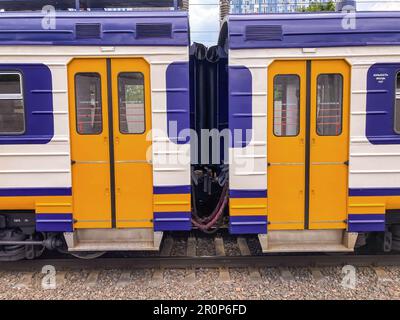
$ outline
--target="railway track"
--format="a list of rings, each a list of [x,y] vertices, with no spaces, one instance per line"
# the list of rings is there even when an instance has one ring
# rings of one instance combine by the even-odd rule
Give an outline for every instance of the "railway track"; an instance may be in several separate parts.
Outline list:
[[[49,256],[35,260],[27,260],[15,262],[0,262],[0,272],[16,272],[20,275],[13,288],[38,288],[40,282],[44,275],[43,266],[52,266],[56,270],[58,287],[66,284],[69,273],[86,273],[85,284],[89,287],[99,286],[100,273],[111,272],[118,278],[112,286],[123,287],[133,284],[132,273],[136,270],[146,270],[151,272],[149,281],[154,285],[162,285],[165,281],[164,276],[168,270],[181,269],[185,271],[184,282],[189,283],[197,282],[198,270],[207,269],[216,269],[219,273],[219,282],[228,282],[232,280],[232,271],[241,268],[247,269],[248,281],[261,284],[263,276],[263,268],[275,268],[282,281],[292,281],[296,279],[292,273],[291,268],[306,268],[315,280],[319,281],[324,278],[322,270],[326,267],[333,267],[351,265],[357,268],[366,267],[373,269],[378,279],[386,281],[390,278],[381,266],[400,266],[400,255],[358,255],[354,254],[342,255],[314,254],[266,255],[260,254],[258,249],[248,245],[248,239],[238,238],[235,242],[235,250],[232,250],[232,240],[227,246],[222,237],[206,238],[208,245],[212,244],[214,255],[210,256],[198,255],[202,252],[210,252],[210,245],[201,251],[200,246],[204,246],[204,239],[192,237],[188,238],[180,245],[184,244],[184,249],[177,253],[175,239],[167,237],[164,241],[160,253],[152,255],[144,255],[139,253],[126,257],[121,257],[121,253],[109,253],[103,258],[92,260],[83,260],[63,255]]]
[[[174,239],[170,238],[165,239],[160,253],[146,256],[139,254],[127,257],[115,257],[119,254],[109,254],[104,258],[89,260],[75,258],[63,255],[32,260],[26,260],[14,262],[0,262],[0,271],[26,271],[40,268],[44,265],[51,265],[59,269],[75,270],[80,269],[100,270],[121,269],[153,269],[162,268],[169,269],[226,268],[236,268],[287,267],[317,267],[338,266],[347,264],[357,266],[395,266],[400,265],[400,255],[394,254],[315,254],[278,254],[274,255],[254,254],[249,247],[245,238],[237,238],[237,246],[239,254],[231,256],[227,255],[223,238],[219,237],[211,239],[215,246],[215,255],[197,255],[197,238],[189,237],[186,242],[186,255],[173,255]]]
[[[105,270],[118,269],[136,269],[159,268],[179,269],[192,268],[232,268],[261,267],[319,267],[338,266],[347,264],[360,267],[375,266],[400,266],[400,257],[392,255],[351,255],[347,256],[307,255],[272,256],[226,257],[213,256],[191,257],[144,257],[122,258],[101,258],[93,260],[65,259],[46,259],[28,260],[16,262],[0,262],[0,271],[28,271],[32,269],[40,268],[45,265],[52,265],[58,269],[78,270],[81,269]]]

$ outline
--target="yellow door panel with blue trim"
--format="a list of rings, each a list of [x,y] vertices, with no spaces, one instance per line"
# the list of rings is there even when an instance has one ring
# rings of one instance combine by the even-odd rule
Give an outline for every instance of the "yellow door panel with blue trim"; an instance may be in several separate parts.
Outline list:
[[[268,87],[269,96],[268,107],[268,133],[267,138],[268,152],[268,218],[270,230],[295,229],[304,229],[304,203],[305,147],[305,129],[306,65],[304,61],[276,61],[269,66]]]
[[[74,59],[69,66],[70,105],[73,194],[75,228],[139,228],[152,227],[152,166],[146,155],[152,142],[146,138],[151,128],[150,91],[149,66],[143,59],[136,58],[132,59]]]
[[[270,65],[268,75],[268,133],[267,137],[268,153],[268,217],[270,230],[335,229],[345,229],[346,225],[348,190],[349,126],[350,66],[342,60],[293,61],[275,61]]]
[[[114,129],[115,178],[116,192],[116,224],[118,228],[139,228],[152,227],[153,207],[153,184],[151,159],[147,159],[147,154],[151,147],[151,137],[149,133],[151,129],[150,84],[150,72],[148,63],[142,59],[113,59],[111,64],[112,70],[113,109]]]
[[[107,68],[105,59],[75,59],[68,66],[70,118],[71,151],[72,167],[73,211],[74,220],[76,221],[75,228],[111,228],[111,222],[110,163],[107,100],[108,102],[107,79]]]
[[[309,222],[310,229],[342,229],[346,228],[348,193],[349,130],[350,81],[350,66],[343,60],[320,60],[312,62],[311,75],[311,84],[310,159],[310,212]]]

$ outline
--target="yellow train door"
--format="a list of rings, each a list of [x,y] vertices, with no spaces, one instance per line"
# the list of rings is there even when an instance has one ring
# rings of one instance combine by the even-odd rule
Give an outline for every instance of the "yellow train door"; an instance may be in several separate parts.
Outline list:
[[[141,228],[152,227],[153,209],[153,183],[151,159],[147,159],[147,153],[151,145],[151,137],[149,133],[151,129],[150,78],[149,65],[142,59],[113,59],[111,63],[111,72],[113,108],[114,147],[116,202],[116,227],[121,228]]]
[[[107,103],[108,99],[107,84],[107,67],[105,59],[95,59],[87,60],[76,59],[71,62],[68,69],[69,79],[70,125],[72,172],[73,204],[74,217],[76,221],[75,228],[111,228],[111,213],[110,164],[108,122],[108,112]]]
[[[350,68],[344,60],[310,60],[308,61],[276,61],[270,65],[268,75],[268,132],[267,136],[268,180],[268,210],[269,230],[338,229],[346,229],[348,178],[349,132]]]
[[[281,230],[300,229],[304,228],[305,176],[305,148],[306,130],[305,126],[306,110],[306,65],[304,61],[276,61],[269,67],[268,86],[269,97],[268,110],[268,129],[267,142],[268,148],[267,152],[268,164],[268,217],[270,230]]]
[[[152,227],[152,165],[146,161],[146,153],[152,142],[146,140],[147,133],[151,130],[150,91],[149,66],[141,59],[75,59],[68,65],[70,110],[70,124],[73,200],[74,227],[86,229],[107,228],[137,228]]]
[[[350,66],[343,60],[321,60],[312,62],[311,75],[311,88],[310,147],[310,192],[309,229],[346,229],[348,189],[349,134],[350,76]]]

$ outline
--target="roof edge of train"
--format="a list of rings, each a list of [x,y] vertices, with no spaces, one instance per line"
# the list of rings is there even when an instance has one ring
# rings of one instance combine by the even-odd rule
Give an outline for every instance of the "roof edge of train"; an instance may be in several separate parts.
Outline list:
[[[389,11],[387,12],[363,12],[345,13],[339,12],[267,14],[230,15],[221,30],[220,43],[228,41],[230,49],[284,48],[305,48],[334,47],[400,45],[400,12]]]
[[[0,12],[0,46],[25,45],[96,46],[189,46],[189,24],[188,13],[184,11],[143,11],[121,12],[86,11],[78,12],[56,12],[47,15],[40,12]]]

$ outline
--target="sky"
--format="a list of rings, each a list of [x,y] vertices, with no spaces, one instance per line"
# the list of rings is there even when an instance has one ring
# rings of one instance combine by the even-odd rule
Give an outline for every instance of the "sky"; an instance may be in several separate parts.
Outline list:
[[[202,43],[207,46],[211,46],[217,44],[219,33],[220,26],[219,17],[219,0],[189,0],[189,9],[191,32],[191,37],[193,42],[197,42]]]
[[[217,44],[220,26],[219,21],[219,0],[189,0],[189,10],[191,30],[191,37],[193,42],[200,42],[207,46],[211,46]],[[357,10],[362,11],[400,11],[400,0],[359,0],[357,3]]]

